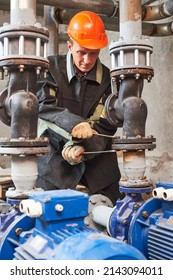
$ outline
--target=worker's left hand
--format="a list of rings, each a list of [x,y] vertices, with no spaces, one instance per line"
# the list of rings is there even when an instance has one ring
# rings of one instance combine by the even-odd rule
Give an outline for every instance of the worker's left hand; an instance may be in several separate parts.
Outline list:
[[[74,145],[76,146],[67,146],[63,148],[62,153],[62,157],[71,164],[76,164],[80,163],[83,159],[83,152],[85,151],[83,147],[78,145]]]

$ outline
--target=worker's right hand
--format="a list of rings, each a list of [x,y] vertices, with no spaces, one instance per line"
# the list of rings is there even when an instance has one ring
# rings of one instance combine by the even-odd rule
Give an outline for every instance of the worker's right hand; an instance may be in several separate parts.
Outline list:
[[[85,151],[83,147],[78,145],[73,145],[75,146],[65,146],[62,151],[62,157],[71,164],[76,164],[80,163],[83,159],[83,152]]]
[[[80,123],[75,126],[74,127],[71,132],[71,134],[73,138],[84,139],[89,138],[93,136],[93,131],[89,124],[87,122],[83,122],[81,123]]]

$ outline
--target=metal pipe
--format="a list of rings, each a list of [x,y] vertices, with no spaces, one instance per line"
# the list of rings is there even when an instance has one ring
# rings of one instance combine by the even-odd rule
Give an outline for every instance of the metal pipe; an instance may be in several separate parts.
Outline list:
[[[70,20],[76,13],[80,11],[81,10],[69,9],[63,9],[58,8],[55,12],[56,19],[59,24],[68,24]],[[119,31],[119,21],[118,17],[108,17],[104,15],[100,15],[104,23],[106,30]]]
[[[172,35],[172,27],[170,30],[171,23],[166,23],[160,24],[148,23],[144,21],[159,20],[167,17],[162,15],[164,14],[159,12],[161,8],[161,6],[160,5],[150,6],[144,5],[142,8],[142,15],[143,13],[142,20],[145,22],[142,22],[142,35],[154,37],[155,36],[167,36]],[[56,9],[55,13],[57,22],[60,24],[68,24],[72,16],[81,9],[83,8],[81,2],[78,6],[76,5],[77,9],[72,8],[64,9],[64,5],[68,7],[68,5],[67,1],[62,1],[58,0],[58,1],[62,7],[60,10],[60,8]],[[110,17],[109,14],[99,14],[102,19],[105,25],[106,30],[115,31],[115,32],[119,32],[119,10],[117,6],[116,7],[114,11],[114,15]],[[44,17],[46,21],[46,18],[43,12],[44,8],[43,4],[44,5],[54,6],[56,3],[56,1],[51,1],[51,3],[48,3],[48,1],[38,0],[37,2],[37,15],[40,16],[44,16]],[[67,40],[67,36],[63,34],[61,34],[60,33],[59,40]],[[6,6],[3,6],[2,10],[9,10],[9,5],[7,2]],[[170,11],[172,7],[171,5],[167,8],[169,12]],[[98,13],[101,13],[102,9],[101,11],[99,8]],[[113,1],[111,4],[109,3],[112,7],[113,5]],[[57,49],[54,53],[58,53]],[[54,36],[54,40],[56,40],[56,37]],[[93,6],[91,10],[94,10]],[[56,47],[56,43],[55,41],[55,45]],[[90,9],[89,6],[88,9]],[[167,16],[168,17],[171,15]],[[52,46],[53,48],[53,43]]]
[[[158,5],[146,6],[148,5],[143,5],[142,12],[142,20],[147,21],[152,21],[159,20],[163,19],[168,18],[173,15],[173,1],[171,0],[169,0],[164,3]]]
[[[38,174],[37,157],[41,143],[37,137],[37,129],[39,110],[38,100],[36,96],[37,74],[40,75],[46,73],[48,66],[48,61],[46,57],[46,47],[48,40],[48,32],[46,28],[42,28],[40,24],[36,23],[36,0],[10,0],[11,8],[10,12],[11,20],[11,24],[7,26],[7,28],[4,27],[0,30],[2,43],[4,43],[4,53],[1,59],[1,69],[9,73],[9,81],[7,95],[5,96],[4,107],[4,111],[10,117],[11,135],[10,141],[6,141],[5,148],[8,154],[12,154],[11,163],[11,176],[15,186],[15,189],[11,189],[6,192],[6,196],[9,198],[20,197],[28,197],[28,194],[35,190]]]
[[[78,0],[79,1],[73,0],[69,1],[69,0],[45,0],[37,0],[37,3],[45,5],[53,6],[57,6],[60,8],[72,9],[83,10],[90,10],[100,14],[102,14],[110,17],[115,15],[114,14],[117,12],[118,5],[118,1],[108,0],[110,1],[104,0],[99,0],[101,1],[95,0],[86,0],[88,1]]]
[[[139,0],[132,0],[134,1],[128,0],[122,0],[119,2],[120,8],[120,37],[121,37],[125,40],[136,38],[140,38],[142,34],[141,14],[141,4]]]
[[[36,97],[33,93],[28,93],[23,90],[19,90],[19,91],[14,93],[10,98],[9,101],[9,105],[11,113],[11,138],[14,139],[12,138],[19,139],[17,138],[33,139],[37,137],[37,132],[38,110],[38,101]]]
[[[51,55],[57,55],[58,53],[58,46],[59,34],[58,29],[59,31],[59,26],[58,22],[55,17],[57,8],[56,10],[54,7],[48,6],[44,6],[44,21],[45,19],[44,25],[48,28],[50,36],[49,35],[48,54]]]
[[[149,36],[167,36],[172,35],[170,25],[171,27],[171,23],[160,24],[156,24],[152,23],[142,22],[142,35]],[[77,10],[69,9],[56,9],[55,12],[55,17],[58,23],[68,25],[69,22],[72,17],[78,12]],[[115,31],[115,32],[119,32],[119,18],[117,17],[111,18],[104,15],[100,15],[104,23],[105,27],[106,30]],[[68,36],[64,33],[60,33],[59,36],[59,40],[62,41],[66,41],[68,40]]]
[[[18,24],[23,22],[26,24],[31,25],[35,24],[36,20],[36,0],[24,0],[26,1],[11,0],[10,3],[10,23],[13,25],[18,25]]]
[[[160,37],[163,36],[168,36],[173,35],[173,22],[169,22],[167,23],[157,24],[153,24],[153,31],[151,31],[151,34],[149,31],[148,36]]]

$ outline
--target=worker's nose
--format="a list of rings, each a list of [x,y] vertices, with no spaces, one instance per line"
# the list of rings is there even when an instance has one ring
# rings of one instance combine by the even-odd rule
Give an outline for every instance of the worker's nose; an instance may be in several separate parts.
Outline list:
[[[91,59],[89,54],[86,54],[84,57],[84,61],[86,64],[90,64],[91,63]]]

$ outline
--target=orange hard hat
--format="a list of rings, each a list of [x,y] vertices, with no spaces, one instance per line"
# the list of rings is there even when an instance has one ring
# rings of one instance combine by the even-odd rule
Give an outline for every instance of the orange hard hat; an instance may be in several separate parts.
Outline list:
[[[82,46],[89,49],[100,49],[106,47],[108,43],[108,39],[105,30],[104,24],[102,20],[96,13],[89,11],[81,11],[72,17],[68,26],[67,33],[71,38],[81,46]]]

